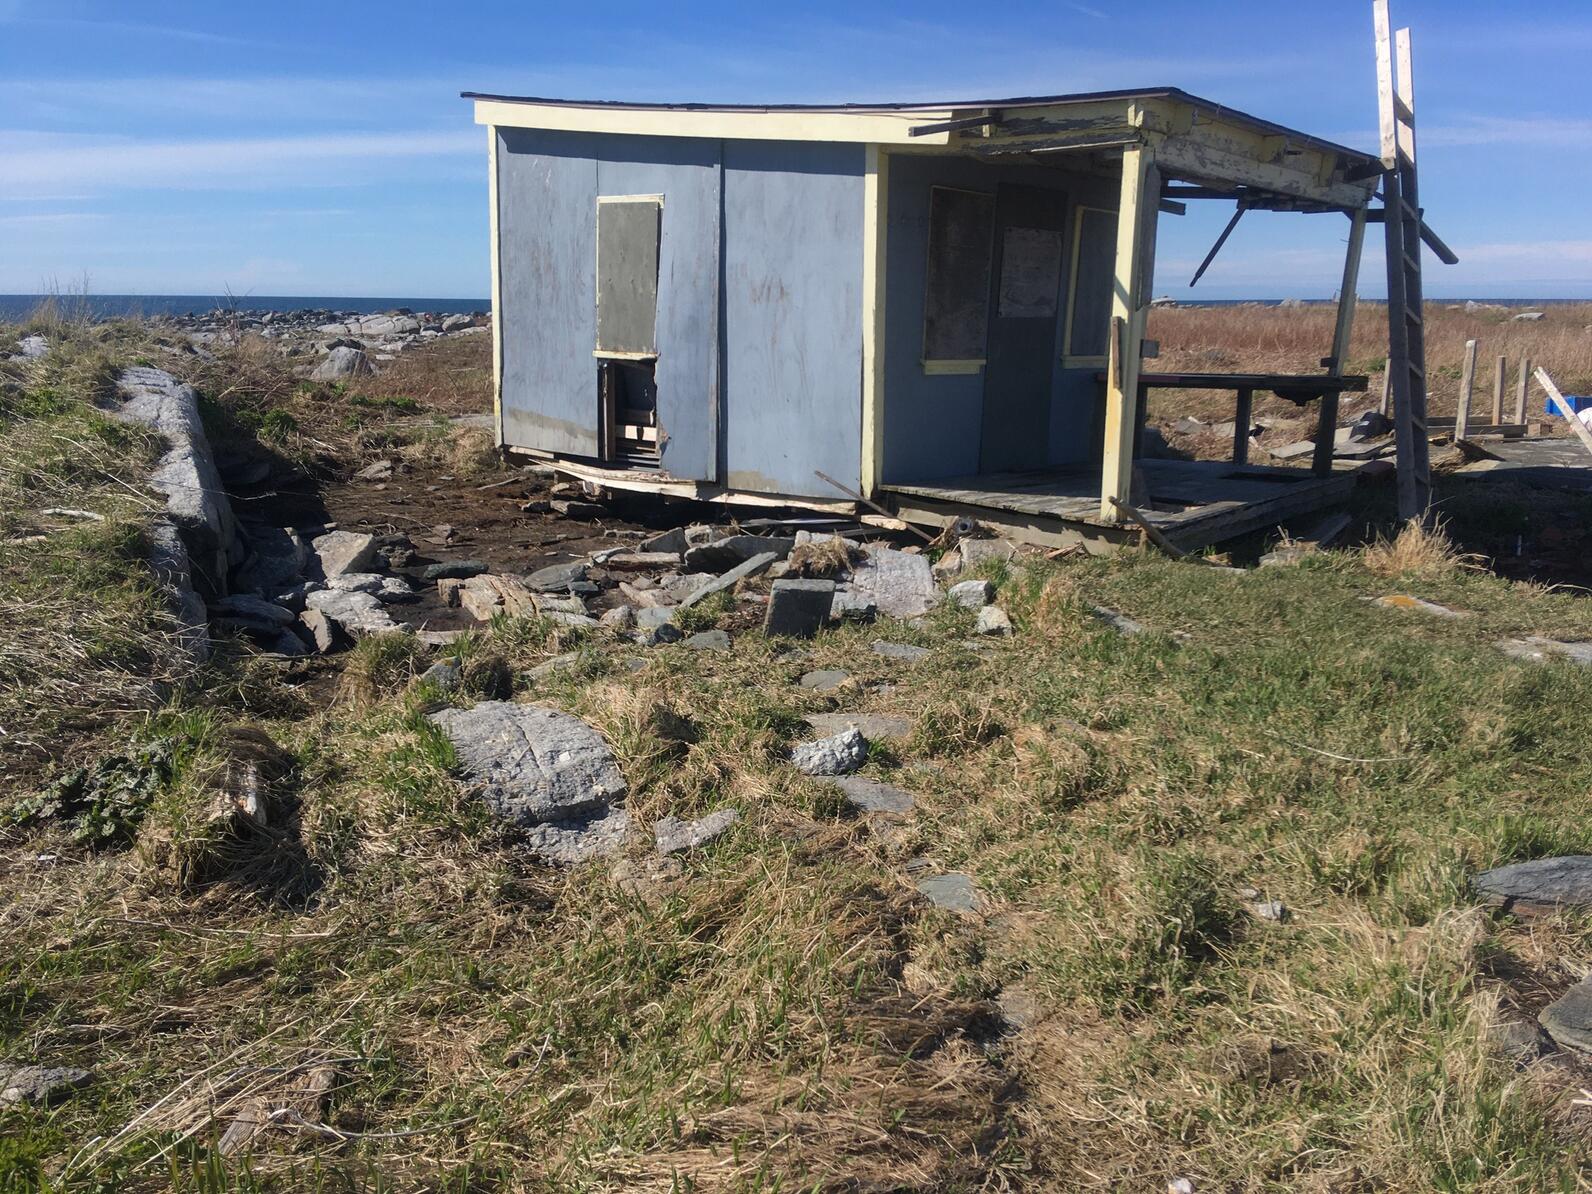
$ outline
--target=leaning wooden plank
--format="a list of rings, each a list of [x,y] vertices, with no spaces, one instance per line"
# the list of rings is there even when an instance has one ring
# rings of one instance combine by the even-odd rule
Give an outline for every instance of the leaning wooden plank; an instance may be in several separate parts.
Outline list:
[[[1592,453],[1592,434],[1571,407],[1543,367],[1537,367],[1535,374],[1536,378],[1543,387],[1555,407],[1568,422],[1589,453]]]

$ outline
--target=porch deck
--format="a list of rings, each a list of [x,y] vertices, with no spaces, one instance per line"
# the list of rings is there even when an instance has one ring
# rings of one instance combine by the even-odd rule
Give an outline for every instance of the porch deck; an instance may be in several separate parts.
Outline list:
[[[1137,462],[1149,490],[1149,501],[1141,501],[1140,512],[1176,546],[1193,550],[1344,502],[1357,481],[1356,468],[1341,468],[1324,478],[1304,469],[1206,461],[1144,460]],[[936,527],[963,515],[1000,527],[1015,537],[1048,546],[1082,545],[1107,549],[1113,544],[1138,539],[1138,527],[1108,523],[1099,517],[1099,470],[1081,468],[988,474],[924,484],[882,486],[897,517]]]

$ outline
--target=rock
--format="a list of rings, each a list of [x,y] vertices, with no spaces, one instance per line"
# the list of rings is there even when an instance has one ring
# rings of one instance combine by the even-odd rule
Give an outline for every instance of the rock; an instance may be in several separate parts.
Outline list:
[[[651,647],[679,642],[685,637],[684,632],[671,622],[666,621],[656,625],[639,625],[633,636],[634,640],[641,645]]]
[[[1446,606],[1407,594],[1391,594],[1369,600],[1379,606],[1386,608],[1425,613],[1433,616],[1452,619],[1469,616],[1467,612],[1456,610]]]
[[[852,590],[872,600],[881,614],[902,619],[921,616],[934,606],[940,598],[929,560],[922,555],[903,552],[876,544],[865,546],[866,558],[854,566],[851,584]]]
[[[970,876],[960,873],[949,873],[938,875],[928,876],[917,881],[917,890],[938,907],[957,912],[975,912],[978,906],[978,894]]]
[[[544,615],[557,614],[570,614],[586,616],[587,610],[584,602],[580,597],[545,594],[533,596],[532,601],[537,612]]]
[[[1501,641],[1498,645],[1505,653],[1513,657],[1534,662],[1545,662],[1554,658],[1562,658],[1582,666],[1592,665],[1592,642],[1567,642],[1529,635],[1526,639]]]
[[[628,631],[636,627],[636,610],[631,605],[621,605],[606,611],[598,617],[599,625],[621,632]]]
[[[915,798],[912,794],[890,785],[855,775],[833,777],[830,781],[842,794],[849,805],[859,813],[870,814],[903,815],[912,811],[915,806]]]
[[[897,715],[874,713],[837,713],[814,713],[805,717],[805,722],[817,733],[832,736],[839,735],[849,728],[856,728],[868,742],[892,740],[901,741],[910,738],[914,728],[913,720]]]
[[[332,382],[351,377],[371,375],[374,369],[368,356],[361,349],[344,346],[332,349],[327,356],[309,375],[312,381]]]
[[[550,504],[553,512],[571,520],[590,521],[606,517],[608,513],[606,508],[596,503],[578,500],[553,500]]]
[[[988,581],[975,579],[960,582],[953,585],[947,590],[947,595],[950,600],[964,608],[976,610],[988,606],[995,598],[995,587]]]
[[[1094,606],[1091,612],[1098,619],[1123,636],[1131,637],[1148,633],[1148,627],[1118,612],[1102,606]]]
[[[335,591],[364,593],[377,597],[385,602],[402,601],[414,597],[414,591],[403,579],[372,572],[345,572],[329,578],[325,587]]]
[[[49,353],[49,344],[42,335],[34,334],[21,338],[18,342],[18,355],[25,360],[34,361],[41,359]]]
[[[209,608],[212,615],[250,622],[269,627],[284,627],[292,624],[297,619],[292,611],[278,604],[245,594],[233,594],[210,603]]]
[[[316,537],[311,544],[311,550],[322,577],[329,580],[345,573],[366,571],[375,558],[377,545],[375,537],[369,534],[338,530]]]
[[[569,670],[577,665],[580,657],[578,652],[567,652],[552,657],[543,663],[529,670],[527,674],[528,678],[535,680],[545,679],[561,671]]]
[[[1250,912],[1259,919],[1280,923],[1289,919],[1290,913],[1283,901],[1277,900],[1259,900],[1252,902],[1248,905]]]
[[[357,637],[361,636],[405,631],[404,627],[394,621],[387,613],[378,599],[368,594],[323,590],[309,595],[306,599],[307,610],[318,611],[337,624],[346,632]]]
[[[759,573],[776,561],[777,557],[773,552],[764,552],[750,558],[719,576],[695,589],[679,603],[680,608],[688,608],[716,593],[728,590],[741,580]]]
[[[439,647],[453,645],[468,632],[459,628],[452,630],[423,630],[416,632],[416,640],[429,647]]]
[[[1539,859],[1507,865],[1482,872],[1473,879],[1473,888],[1487,903],[1502,907],[1506,911],[1530,914],[1548,913],[1560,908],[1592,907],[1592,856],[1574,855]]]
[[[198,396],[191,386],[181,385],[171,374],[150,367],[133,367],[121,372],[117,384],[122,403],[118,413],[121,418],[146,425],[166,439],[167,448],[149,477],[150,486],[166,498],[167,514],[178,527],[190,552],[205,565],[202,571],[218,576],[225,575],[236,532],[234,515],[220,479],[198,409]]]
[[[238,572],[236,580],[239,589],[269,593],[293,585],[303,576],[310,559],[309,547],[297,532],[289,527],[255,526],[248,529],[247,538],[252,555]]]
[[[858,593],[844,587],[837,587],[830,604],[829,616],[831,621],[871,622],[877,615],[878,609],[874,600],[867,595]]]
[[[1539,1013],[1538,1020],[1551,1038],[1562,1047],[1592,1052],[1592,978],[1587,978],[1572,987],[1562,996]]]
[[[782,559],[789,554],[794,544],[794,539],[743,535],[732,535],[690,548],[684,553],[683,562],[687,570],[717,573],[732,569],[743,562],[764,554],[772,553],[776,559]]]
[[[635,551],[620,551],[604,555],[601,559],[602,566],[613,571],[670,571],[681,567],[682,559],[681,553]]]
[[[930,649],[911,645],[891,642],[883,640],[875,640],[869,645],[874,654],[904,662],[919,662],[929,657],[932,653]]]
[[[428,667],[418,678],[421,683],[430,683],[444,691],[451,691],[457,689],[462,679],[462,668],[458,662],[449,660],[441,660]]]
[[[413,544],[406,535],[400,532],[379,537],[377,553],[378,559],[384,567],[391,569],[400,569],[408,567],[414,559],[416,552]]]
[[[685,528],[675,528],[644,540],[638,546],[640,551],[650,553],[664,553],[680,556],[691,546],[687,539]]]
[[[867,756],[868,744],[861,732],[852,727],[834,736],[798,745],[792,752],[792,763],[799,771],[811,776],[836,776],[849,774],[861,767]]]
[[[315,650],[325,654],[338,648],[344,642],[339,625],[321,611],[314,609],[307,609],[299,615],[299,621],[309,633]]]
[[[1522,1067],[1539,1058],[1544,1053],[1542,1035],[1538,1024],[1514,1020],[1506,1020],[1489,1024],[1487,1028],[1488,1043],[1496,1053],[1518,1066]]]
[[[489,570],[489,565],[484,561],[475,559],[441,561],[425,566],[420,574],[423,580],[429,582],[445,579],[467,579],[485,573]]]
[[[764,625],[765,635],[812,638],[829,619],[836,587],[833,580],[803,579],[780,579],[771,586]]]
[[[587,615],[569,612],[562,610],[551,609],[540,612],[540,616],[550,621],[569,627],[588,630],[598,628],[599,624],[597,620]]]
[[[597,859],[610,857],[622,850],[631,830],[628,810],[621,808],[608,808],[592,815],[533,825],[526,828],[524,842],[528,851],[544,862],[565,865],[577,865]]]
[[[732,641],[728,633],[721,629],[710,629],[692,635],[683,639],[682,646],[688,649],[727,652],[732,649]]]
[[[987,562],[1009,563],[1017,557],[1017,547],[1012,543],[1004,539],[987,539],[963,538],[959,542],[956,550],[960,556],[963,570],[971,569]]]
[[[1527,311],[1516,314],[1511,317],[1511,322],[1534,322],[1543,320],[1545,317],[1545,313],[1540,311]]]
[[[37,1105],[48,1105],[91,1083],[94,1075],[88,1070],[70,1067],[49,1067],[33,1065],[12,1066],[0,1065],[0,1106],[27,1103]]]
[[[739,819],[739,811],[732,808],[719,810],[693,821],[685,821],[670,815],[663,816],[654,825],[655,846],[659,853],[667,856],[688,851],[710,843],[725,834]]]
[[[838,669],[822,669],[807,672],[799,680],[799,686],[817,691],[831,691],[847,683],[851,678],[848,672]]]
[[[943,583],[949,581],[963,570],[963,560],[960,552],[956,547],[944,552],[936,561],[931,564],[931,571],[937,581]]]
[[[1046,1017],[1046,1011],[1040,999],[1031,991],[1021,985],[1004,987],[995,1000],[996,1008],[1007,1031],[1020,1032],[1036,1026]]]
[[[376,461],[355,473],[355,479],[370,481],[380,481],[389,479],[393,476],[394,467],[392,461],[383,459]]]
[[[1318,554],[1319,550],[1314,544],[1301,542],[1282,545],[1259,557],[1258,564],[1260,568],[1291,566],[1295,565],[1308,556]]]
[[[453,314],[444,318],[440,326],[442,332],[451,333],[472,326],[473,320],[471,316],[460,314]]]
[[[1009,635],[1013,633],[1013,627],[1008,614],[998,606],[988,605],[980,609],[975,624],[975,633],[981,635]]]
[[[497,815],[521,826],[533,826],[602,814],[626,793],[626,782],[606,742],[594,728],[578,718],[556,709],[488,700],[468,710],[448,709],[429,715],[451,740],[463,774],[478,785],[488,807]]]
[[[583,561],[572,561],[567,563],[555,564],[537,570],[522,578],[524,585],[534,592],[555,592],[566,591],[573,582],[584,579],[587,572],[587,564]]]

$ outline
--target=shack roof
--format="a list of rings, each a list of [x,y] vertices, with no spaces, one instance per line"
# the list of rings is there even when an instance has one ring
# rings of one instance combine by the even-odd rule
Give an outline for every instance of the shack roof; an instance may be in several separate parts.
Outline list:
[[[1285,137],[1290,143],[1340,155],[1351,162],[1371,164],[1378,160],[1375,154],[1347,147],[1192,94],[1177,87],[1149,87],[1051,95],[951,101],[814,104],[724,104],[681,102],[677,103],[565,99],[464,91],[460,97],[482,104],[512,104],[546,108],[583,109],[598,113],[685,113],[787,116],[852,116],[859,117],[916,114],[948,121],[981,114],[998,115],[1004,111],[1109,103],[1160,100],[1190,107],[1205,117],[1239,125],[1264,135]]]

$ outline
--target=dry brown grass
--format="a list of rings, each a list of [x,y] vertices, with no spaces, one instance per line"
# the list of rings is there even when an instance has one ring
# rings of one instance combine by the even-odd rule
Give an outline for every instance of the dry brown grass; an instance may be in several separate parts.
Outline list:
[[[1417,520],[1410,520],[1391,538],[1380,535],[1361,551],[1363,564],[1372,574],[1385,577],[1424,580],[1438,579],[1464,569],[1477,569],[1482,566],[1479,558],[1461,552],[1455,545],[1441,522],[1428,526]]]
[[[1434,415],[1454,414],[1466,340],[1478,339],[1478,373],[1473,407],[1490,411],[1495,357],[1509,357],[1505,402],[1506,418],[1513,412],[1515,374],[1522,355],[1547,369],[1566,393],[1592,392],[1592,304],[1555,304],[1544,307],[1545,319],[1535,322],[1514,322],[1510,316],[1526,308],[1468,313],[1449,304],[1426,304],[1426,349],[1430,384],[1429,407]],[[1148,367],[1167,372],[1320,372],[1320,360],[1330,352],[1336,309],[1323,303],[1294,308],[1255,305],[1156,308],[1151,312],[1148,336],[1161,342],[1160,356]],[[1385,303],[1360,302],[1346,371],[1371,376],[1367,396],[1345,395],[1345,410],[1362,408],[1379,397],[1387,348]],[[1151,410],[1158,419],[1190,414],[1212,421],[1232,419],[1231,394],[1154,391]],[[1257,413],[1287,415],[1296,411],[1292,404],[1257,395]],[[1542,394],[1533,384],[1527,415],[1542,412]]]

